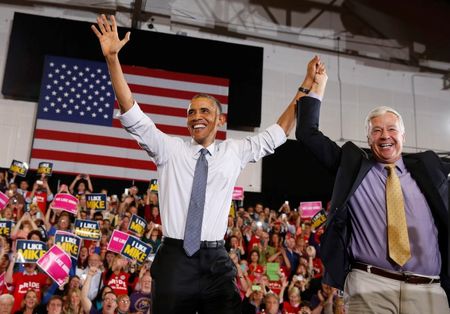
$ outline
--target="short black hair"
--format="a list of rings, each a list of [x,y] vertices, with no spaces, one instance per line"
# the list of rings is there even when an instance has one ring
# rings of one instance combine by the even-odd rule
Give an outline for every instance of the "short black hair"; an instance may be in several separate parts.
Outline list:
[[[194,95],[191,100],[192,101],[199,98],[206,98],[210,100],[215,104],[219,111],[219,114],[222,114],[222,106],[220,102],[215,97],[208,94],[203,93],[199,93],[199,94]]]

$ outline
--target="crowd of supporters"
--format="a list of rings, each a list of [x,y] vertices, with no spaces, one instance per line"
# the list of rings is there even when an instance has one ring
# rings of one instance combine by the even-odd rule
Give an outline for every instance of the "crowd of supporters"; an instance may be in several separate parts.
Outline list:
[[[6,207],[0,211],[0,219],[14,221],[14,226],[8,236],[0,235],[0,276],[4,273],[4,284],[0,288],[0,313],[68,313],[72,314],[87,313],[151,313],[151,257],[155,254],[162,242],[162,228],[158,204],[158,195],[150,189],[141,194],[136,186],[132,186],[122,195],[109,195],[107,190],[101,189],[92,184],[90,175],[77,175],[70,185],[61,184],[56,192],[51,190],[47,181],[48,177],[43,176],[31,184],[24,178],[1,171],[0,176],[0,190],[10,197]],[[236,268],[236,284],[242,299],[242,313],[302,313],[344,313],[341,292],[322,283],[323,265],[320,259],[320,237],[323,228],[314,231],[309,220],[304,219],[297,209],[292,209],[286,201],[280,208],[271,208],[256,204],[231,210],[225,237],[227,250]],[[75,218],[98,221],[101,232],[101,241],[83,241],[77,261],[73,262],[69,277],[63,285],[59,286],[33,263],[16,263],[15,241],[19,239],[46,241],[48,249],[53,245],[55,232],[59,230],[72,232]],[[129,233],[128,227],[132,214],[144,217],[148,224],[141,240],[151,245],[152,249],[149,261],[141,265],[107,249],[110,236],[115,229]],[[79,207],[76,215],[52,208],[52,203],[55,193],[70,193],[79,199]],[[86,208],[86,195],[93,192],[107,194],[107,208],[101,212]]]

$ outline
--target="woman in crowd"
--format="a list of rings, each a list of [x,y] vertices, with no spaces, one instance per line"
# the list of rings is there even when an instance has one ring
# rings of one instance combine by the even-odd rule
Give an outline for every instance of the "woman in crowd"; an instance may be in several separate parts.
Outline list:
[[[29,289],[25,294],[25,295],[22,301],[20,310],[15,313],[16,314],[33,314],[37,313],[37,308],[39,304],[38,294],[37,294],[35,290],[31,289]]]
[[[88,193],[92,193],[93,191],[93,187],[90,178],[90,176],[85,174],[80,174],[76,176],[72,182],[69,187],[69,190],[72,195],[79,196],[84,195]],[[75,190],[75,185],[76,187],[76,193]],[[87,187],[86,185],[87,182]]]
[[[250,252],[249,259],[249,263],[248,267],[249,267],[248,273],[250,278],[252,282],[259,279],[260,277],[265,271],[263,266],[259,264],[260,255],[258,250],[256,249],[255,249]]]
[[[79,288],[74,288],[70,289],[65,297],[65,300],[63,308],[63,313],[66,314],[83,314],[83,309],[81,303],[81,292]]]
[[[104,284],[109,286],[113,289],[114,293],[118,296],[124,294],[129,294],[134,288],[136,276],[136,272],[131,273],[127,271],[128,260],[120,255],[116,255],[113,260],[111,268],[105,271],[104,276]]]
[[[27,239],[28,234],[33,230],[38,230],[38,228],[31,217],[27,211],[19,220],[15,226],[12,230],[11,234],[11,238],[14,240],[19,239]]]
[[[285,314],[298,314],[301,309],[301,303],[300,290],[296,287],[294,286],[288,290],[288,300],[290,301],[284,301],[283,304],[282,309],[283,307],[282,313]]]
[[[0,192],[4,192],[3,193],[7,190],[9,186],[8,179],[8,173],[5,169],[5,171],[0,171]]]
[[[142,237],[142,241],[147,243],[152,247],[151,254],[156,254],[156,253],[158,249],[161,244],[161,239],[162,235],[160,230],[159,225],[157,225],[152,222],[151,221],[148,225],[148,232]]]
[[[88,265],[89,249],[86,247],[84,246],[80,248],[79,256],[77,261],[76,272],[77,274],[81,274],[85,268],[89,266]]]

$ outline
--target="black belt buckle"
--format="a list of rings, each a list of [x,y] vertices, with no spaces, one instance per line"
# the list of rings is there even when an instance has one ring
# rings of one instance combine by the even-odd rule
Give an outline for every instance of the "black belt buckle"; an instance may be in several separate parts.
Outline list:
[[[201,244],[201,248],[205,248],[209,249],[214,248],[220,248],[224,246],[224,240],[220,240],[216,241],[202,241]]]

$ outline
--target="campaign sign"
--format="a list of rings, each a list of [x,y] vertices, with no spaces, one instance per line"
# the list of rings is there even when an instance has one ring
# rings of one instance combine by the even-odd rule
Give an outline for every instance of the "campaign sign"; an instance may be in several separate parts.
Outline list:
[[[54,244],[59,246],[73,258],[78,260],[78,257],[81,245],[81,238],[69,232],[68,232],[57,230],[55,234],[54,240]]]
[[[130,236],[126,233],[122,232],[118,230],[114,230],[109,241],[107,248],[108,251],[110,251],[121,254],[123,248],[129,237]]]
[[[37,265],[48,275],[60,286],[65,283],[65,279],[68,277],[71,266],[71,257],[63,249],[56,245],[54,245],[37,261]]]
[[[237,200],[242,201],[244,198],[244,189],[245,188],[236,186],[233,188],[232,199],[233,200]]]
[[[40,162],[38,166],[36,174],[39,175],[43,175],[43,174],[47,176],[51,176],[52,175],[53,163],[49,162]]]
[[[13,221],[9,220],[0,220],[0,236],[10,237],[8,236],[10,236],[13,224]]]
[[[92,193],[90,194],[86,194],[86,206],[88,209],[92,209],[97,211],[101,211],[106,210],[106,201],[107,197],[106,194],[96,193]]]
[[[316,229],[323,225],[326,221],[327,220],[327,216],[325,210],[321,209],[323,210],[320,211],[311,218],[311,225],[312,229]]]
[[[45,243],[40,241],[24,240],[16,240],[16,252],[17,256],[16,259],[16,263],[36,263],[38,259],[42,257],[47,251],[47,247]]]
[[[158,181],[157,179],[153,179],[151,180],[150,181],[149,187],[150,191],[150,192],[157,193],[158,193]]]
[[[128,230],[142,237],[145,232],[147,225],[147,224],[146,220],[137,215],[133,214],[131,218],[128,226]]]
[[[6,206],[9,200],[9,197],[7,195],[0,191],[0,210],[3,210]]]
[[[321,201],[317,201],[313,202],[300,202],[300,210],[302,214],[301,217],[304,218],[310,218],[312,217],[318,212],[322,209],[322,205]]]
[[[13,160],[10,166],[9,171],[10,173],[14,173],[14,171],[18,175],[22,177],[25,177],[29,168],[29,166],[26,162],[16,161],[18,160]]]
[[[77,219],[75,220],[74,229],[74,233],[78,236],[83,239],[98,241],[101,239],[101,234],[98,222],[96,221],[95,221]]]
[[[146,260],[150,253],[152,249],[153,248],[149,245],[140,240],[133,236],[129,236],[129,237],[123,248],[121,252],[121,255],[131,260],[135,260],[139,264],[143,264]]]
[[[66,211],[72,214],[76,214],[78,209],[78,199],[74,196],[70,194],[64,193],[58,193],[55,197],[51,207],[54,209],[59,209],[65,211]]]

